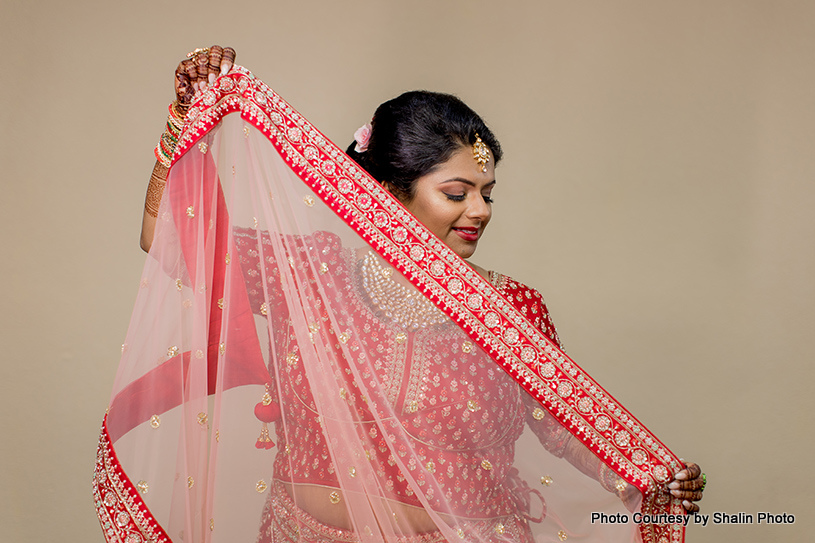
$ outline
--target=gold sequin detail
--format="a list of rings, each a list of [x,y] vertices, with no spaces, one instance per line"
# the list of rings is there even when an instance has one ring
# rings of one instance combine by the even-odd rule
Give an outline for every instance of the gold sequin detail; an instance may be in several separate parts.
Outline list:
[[[150,423],[151,427],[155,429],[159,428],[160,424],[161,424],[160,417],[157,415],[153,415],[150,420]]]
[[[259,480],[256,484],[256,490],[258,493],[262,493],[266,490],[268,486],[266,482],[263,480]]]
[[[488,471],[492,469],[492,465],[490,461],[485,459],[481,461],[481,466],[483,469]]]
[[[328,264],[326,263],[321,263],[319,272],[321,273],[319,274],[324,274],[328,272]]]
[[[267,316],[268,314],[268,309],[267,302],[266,304],[265,302],[261,304],[260,309],[260,314],[264,316]]]
[[[341,500],[339,493],[335,491],[332,491],[329,495],[329,501],[333,504],[338,504]]]
[[[225,343],[220,343],[219,348],[220,355],[221,354],[225,354],[226,346],[225,348]]]
[[[231,260],[230,254],[227,252],[225,256],[225,262],[227,265],[230,264]]]
[[[433,461],[428,461],[430,462],[427,462],[425,468],[426,466],[427,471],[431,473],[435,473],[436,469],[435,463]]]
[[[494,531],[498,534],[504,534],[505,532],[505,527],[502,523],[498,523],[495,527]]]
[[[205,427],[208,421],[208,416],[207,414],[203,412],[199,412],[197,416],[197,418],[198,424]]]
[[[411,401],[407,406],[406,411],[409,413],[415,413],[418,409],[418,403],[415,401]]]
[[[253,227],[256,228],[258,227],[258,221],[257,217],[253,217]]]
[[[211,518],[209,523],[211,532],[212,531],[214,531],[214,518]]]
[[[465,537],[465,533],[463,529],[459,527],[459,528],[456,529],[456,532],[458,536],[460,539],[464,539]]]
[[[121,353],[124,354],[124,353],[127,349],[127,344],[122,344],[121,349]]]
[[[179,353],[179,348],[176,346],[172,346],[168,348],[167,353],[167,357],[171,358],[177,356]]]
[[[136,486],[139,491],[143,494],[147,493],[149,489],[149,486],[147,482],[143,480],[142,480],[138,482]]]
[[[187,481],[188,488],[192,488],[194,486],[195,482],[192,476],[188,476]]]
[[[356,475],[356,468],[352,466],[348,468],[350,477],[355,477]]]
[[[404,332],[400,332],[396,334],[395,339],[397,344],[403,344],[407,339],[407,334]]]
[[[178,278],[180,279],[176,279],[176,286],[177,290],[181,291],[183,287],[183,283],[182,279]]]
[[[199,149],[201,153],[206,153],[208,148],[207,144],[204,142],[200,142],[198,146]]]
[[[220,438],[219,430],[216,430],[215,433],[215,438],[216,442],[219,442]]]
[[[553,480],[551,477],[547,475],[548,476],[542,476],[540,480],[542,485],[546,486],[550,486],[553,482]]]
[[[288,366],[292,366],[296,365],[299,359],[299,356],[295,353],[290,353],[286,355],[286,359]]]
[[[468,354],[472,352],[474,348],[474,344],[473,343],[469,341],[465,341],[462,345],[462,352],[466,354]]]
[[[193,218],[195,215],[194,211],[194,207],[191,205],[187,207],[186,211],[186,215],[191,218]]]
[[[310,196],[304,196],[303,201],[308,207],[312,207],[314,205],[315,201],[314,197]]]
[[[224,298],[220,298],[217,302],[217,305],[219,309],[223,309],[224,307]]]
[[[338,338],[341,343],[345,344],[350,338],[350,334],[346,332],[338,335]]]
[[[627,489],[628,485],[627,482],[622,479],[618,479],[616,483],[615,487],[618,492],[623,492]]]
[[[347,393],[345,389],[344,388],[340,388],[339,393],[340,398],[342,399],[346,399]]]
[[[534,419],[538,421],[542,420],[545,416],[545,411],[539,407],[538,407],[533,410],[533,411],[532,415]]]
[[[475,412],[479,410],[480,408],[479,404],[478,404],[477,400],[473,399],[469,399],[467,403],[467,407],[470,411]]]
[[[308,327],[311,333],[316,333],[318,332],[320,328],[318,323],[309,323]]]
[[[250,133],[250,129],[249,126],[245,125],[243,127],[243,131],[246,138],[248,138]]]
[[[565,541],[567,538],[568,537],[565,531],[564,530],[560,530],[558,533],[558,537],[560,540],[561,541]]]

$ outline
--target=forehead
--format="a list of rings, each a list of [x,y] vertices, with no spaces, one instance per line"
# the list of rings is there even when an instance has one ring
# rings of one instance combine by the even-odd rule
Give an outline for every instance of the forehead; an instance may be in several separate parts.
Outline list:
[[[486,164],[486,171],[482,168],[482,164],[478,162],[474,156],[473,150],[471,146],[463,146],[456,150],[448,160],[436,166],[435,169],[419,180],[426,178],[438,182],[443,182],[447,180],[457,179],[469,181],[479,186],[494,182],[494,162],[491,151],[489,154],[489,160]]]

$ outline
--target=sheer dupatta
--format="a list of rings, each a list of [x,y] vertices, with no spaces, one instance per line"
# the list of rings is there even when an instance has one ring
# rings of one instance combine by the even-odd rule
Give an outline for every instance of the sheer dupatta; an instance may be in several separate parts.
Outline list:
[[[190,110],[161,205],[154,243],[146,263],[109,409],[102,430],[93,486],[97,510],[107,541],[261,541],[423,541],[684,541],[683,509],[663,487],[682,466],[679,460],[523,315],[502,294],[426,230],[397,201],[274,92],[245,69],[238,67],[205,92]]]

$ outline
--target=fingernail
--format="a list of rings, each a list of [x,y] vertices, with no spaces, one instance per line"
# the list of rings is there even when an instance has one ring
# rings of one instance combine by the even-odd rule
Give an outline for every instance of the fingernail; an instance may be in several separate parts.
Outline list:
[[[213,85],[215,82],[216,78],[216,74],[212,73],[208,76],[209,81],[209,85]]]
[[[680,487],[679,483],[675,482],[673,482],[668,485],[669,490],[670,489],[679,489]]]
[[[678,490],[672,490],[671,489],[670,494],[676,497],[679,497],[681,494],[682,493]]]

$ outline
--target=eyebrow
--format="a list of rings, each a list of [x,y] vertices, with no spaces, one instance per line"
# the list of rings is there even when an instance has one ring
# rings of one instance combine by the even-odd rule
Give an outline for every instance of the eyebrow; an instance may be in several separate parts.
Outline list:
[[[477,187],[475,183],[467,179],[458,177],[447,179],[441,182],[440,185],[446,184],[452,182],[460,182],[473,187]],[[486,184],[482,187],[485,188],[496,184],[496,180],[494,179]]]

